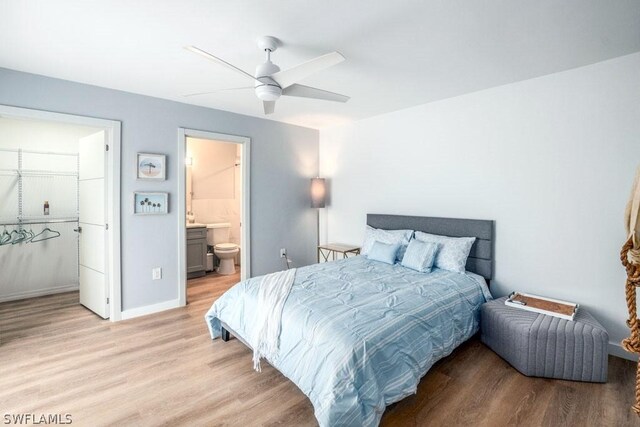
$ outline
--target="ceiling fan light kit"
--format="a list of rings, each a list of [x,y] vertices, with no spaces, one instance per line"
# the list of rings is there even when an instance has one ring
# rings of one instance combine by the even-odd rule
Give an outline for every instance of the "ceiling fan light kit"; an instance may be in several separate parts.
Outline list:
[[[257,97],[263,101],[263,109],[265,114],[272,114],[275,109],[275,102],[283,95],[316,99],[339,102],[347,102],[350,97],[319,89],[297,84],[297,82],[311,75],[346,60],[339,52],[332,52],[298,65],[282,72],[279,67],[271,61],[271,55],[281,44],[277,38],[270,36],[258,37],[258,47],[266,53],[266,61],[256,67],[256,72],[253,76],[245,71],[212,54],[194,46],[187,46],[186,49],[207,59],[222,65],[252,80],[254,84],[254,90]],[[190,94],[184,96],[194,96],[215,93],[219,91]],[[221,89],[224,90],[234,90],[247,89],[243,88]]]

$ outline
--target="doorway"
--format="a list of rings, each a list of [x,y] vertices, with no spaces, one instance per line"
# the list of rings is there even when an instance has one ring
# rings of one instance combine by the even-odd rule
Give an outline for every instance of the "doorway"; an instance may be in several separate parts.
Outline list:
[[[179,266],[180,278],[179,291],[180,305],[186,305],[188,285],[202,284],[205,277],[209,284],[219,279],[225,283],[238,279],[244,280],[250,277],[250,210],[249,206],[250,184],[250,138],[186,129],[179,129],[179,191],[178,196],[180,205],[179,222],[180,262]]]
[[[66,292],[78,292],[78,302],[103,319],[120,320],[120,278],[119,213],[120,183],[119,178],[120,122],[5,106],[0,106],[0,205],[0,249],[4,283],[0,290],[0,301],[11,301]]]

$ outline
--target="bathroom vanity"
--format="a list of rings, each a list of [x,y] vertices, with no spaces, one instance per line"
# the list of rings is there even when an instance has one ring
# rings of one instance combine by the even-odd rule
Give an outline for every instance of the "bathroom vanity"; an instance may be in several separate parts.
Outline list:
[[[187,278],[192,278],[204,276],[206,274],[207,252],[207,228],[205,224],[192,223],[194,224],[187,224],[186,236],[187,236],[186,248]]]

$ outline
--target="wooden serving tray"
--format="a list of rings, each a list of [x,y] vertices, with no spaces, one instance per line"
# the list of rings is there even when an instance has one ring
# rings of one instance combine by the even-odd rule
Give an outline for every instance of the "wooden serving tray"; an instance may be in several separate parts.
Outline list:
[[[568,320],[573,321],[579,307],[578,304],[560,300],[552,299],[535,295],[518,292],[512,292],[505,302],[505,305],[529,311],[548,315],[561,318]]]

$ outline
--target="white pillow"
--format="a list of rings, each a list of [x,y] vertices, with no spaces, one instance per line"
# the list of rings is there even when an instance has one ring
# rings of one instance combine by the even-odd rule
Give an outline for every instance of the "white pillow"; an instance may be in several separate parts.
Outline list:
[[[415,239],[425,242],[436,243],[440,245],[435,261],[434,267],[446,270],[460,273],[464,273],[467,259],[469,255],[472,246],[476,238],[474,237],[450,237],[437,235],[416,231],[415,234]]]
[[[399,244],[400,248],[397,254],[397,260],[401,261],[411,238],[413,234],[413,230],[386,230],[373,228],[367,225],[366,228],[364,241],[362,245],[361,252],[362,255],[367,255],[371,249],[375,241],[387,244]]]

